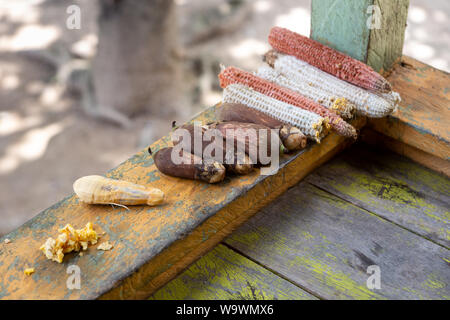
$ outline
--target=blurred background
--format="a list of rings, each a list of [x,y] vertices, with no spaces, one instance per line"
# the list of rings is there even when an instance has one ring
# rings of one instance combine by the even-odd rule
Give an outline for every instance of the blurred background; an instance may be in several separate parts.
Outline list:
[[[302,34],[309,35],[310,23],[310,0],[140,0],[0,0],[0,235],[5,234],[72,192],[72,182],[79,177],[90,174],[103,174],[169,131],[172,120],[182,123],[204,109],[220,101],[221,93],[217,79],[221,64],[238,66],[249,70],[257,68],[261,63],[261,56],[269,47],[266,40],[270,28],[275,25],[286,27]],[[404,49],[405,54],[443,70],[450,71],[450,0],[410,0],[410,4]]]

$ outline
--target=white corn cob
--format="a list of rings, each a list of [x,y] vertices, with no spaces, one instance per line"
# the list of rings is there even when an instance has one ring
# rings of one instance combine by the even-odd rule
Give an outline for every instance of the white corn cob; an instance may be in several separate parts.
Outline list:
[[[294,81],[293,78],[289,78],[285,76],[278,71],[266,65],[259,67],[257,74],[260,77],[297,92],[314,101],[332,110],[345,119],[349,119],[353,117],[355,110],[355,105],[351,103],[344,97],[336,97],[334,94],[332,95],[325,91],[319,89],[312,85],[311,82],[301,81]]]
[[[290,124],[298,128],[309,138],[314,139],[318,142],[326,135],[330,127],[327,120],[314,113],[275,99],[260,93],[242,84],[230,84],[223,90],[223,103],[240,103],[266,114],[285,123]]]
[[[343,97],[355,105],[357,113],[365,116],[377,118],[386,116],[392,113],[400,100],[400,96],[395,92],[386,93],[381,96],[358,87],[337,78],[312,66],[305,62],[289,55],[278,54],[278,58],[274,62],[274,69],[279,72],[292,81],[299,83],[304,82],[313,87],[324,95]]]

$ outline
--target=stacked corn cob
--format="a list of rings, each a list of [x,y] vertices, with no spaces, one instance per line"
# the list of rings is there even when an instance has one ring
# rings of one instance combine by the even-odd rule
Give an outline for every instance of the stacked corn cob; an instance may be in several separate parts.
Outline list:
[[[372,117],[382,117],[392,112],[400,98],[398,94],[392,91],[388,82],[369,67],[364,64],[321,44],[285,29],[274,27],[269,36],[269,42],[278,51],[272,50],[265,54],[265,60],[269,66],[261,66],[256,75],[233,67],[223,68],[219,76],[220,84],[223,89],[223,102],[218,117],[221,121],[198,129],[203,133],[203,129],[219,130],[226,140],[219,139],[213,155],[204,154],[209,145],[202,143],[200,151],[194,149],[194,153],[184,152],[177,154],[187,161],[180,165],[171,159],[175,148],[163,148],[154,155],[156,165],[161,172],[173,176],[206,181],[210,183],[215,183],[223,180],[227,170],[240,174],[247,174],[253,169],[253,165],[262,165],[266,162],[260,155],[260,150],[265,150],[267,155],[272,156],[272,143],[260,143],[260,137],[270,141],[274,138],[280,143],[280,151],[285,152],[302,149],[306,146],[306,137],[319,143],[332,127],[340,135],[356,138],[356,129],[342,119],[350,119],[355,112]],[[229,148],[227,132],[231,130],[239,133],[232,136],[232,146],[243,143],[247,161],[239,162],[239,154]],[[195,145],[194,139],[196,127],[192,125],[183,127],[191,134],[191,150]],[[217,155],[235,161],[224,165],[214,161]],[[257,141],[247,140],[248,133],[258,131]],[[257,149],[257,157],[251,157],[251,149]]]
[[[383,77],[367,65],[342,53],[311,39],[284,28],[275,27],[271,29],[269,36],[269,44],[275,49],[280,52],[294,56],[324,71],[359,87],[381,93],[386,93],[391,91],[391,86]]]
[[[356,131],[353,127],[332,111],[313,101],[289,89],[285,88],[247,72],[234,67],[228,67],[219,74],[220,86],[225,89],[228,85],[236,83],[244,85],[262,94],[295,106],[308,111],[313,112],[330,121],[330,125],[335,131],[344,136],[351,137],[356,137]]]
[[[308,137],[314,139],[318,142],[326,135],[329,129],[328,120],[323,118],[315,113],[302,109],[296,107],[263,94],[242,84],[234,83],[225,87],[223,94],[223,102],[230,103],[238,103],[246,105],[251,108],[264,113],[276,119],[294,126],[300,129],[300,131]]]
[[[351,103],[341,95],[338,97],[323,90],[319,90],[315,88],[314,80],[321,81],[321,79],[310,79],[310,82],[304,81],[300,81],[299,77],[289,77],[274,69],[268,66],[263,66],[258,69],[257,75],[262,78],[292,90],[303,95],[308,98],[330,109],[345,119],[351,119],[355,111],[355,105]],[[294,70],[293,73],[296,75]]]
[[[277,72],[285,78],[290,79],[289,83],[282,84],[308,96],[322,104],[327,106],[333,98],[340,97],[345,98],[349,103],[355,107],[358,114],[376,118],[383,117],[393,112],[399,100],[398,94],[394,92],[378,94],[362,89],[335,77],[307,63],[292,56],[278,53],[272,50],[265,54],[265,60],[273,69],[272,73]],[[267,79],[271,73],[263,69],[261,76]]]
[[[233,67],[224,68],[219,75],[220,85],[224,88],[223,101],[230,103],[241,103],[283,122],[296,126],[307,136],[318,141],[328,132],[329,127],[333,128],[338,134],[349,137],[356,137],[356,130],[342,119],[352,118],[355,112],[371,117],[383,117],[392,112],[400,99],[399,95],[391,90],[391,86],[386,80],[367,65],[324,45],[283,28],[273,27],[269,36],[269,43],[278,51],[272,50],[265,55],[265,60],[269,65],[260,68],[256,75]]]

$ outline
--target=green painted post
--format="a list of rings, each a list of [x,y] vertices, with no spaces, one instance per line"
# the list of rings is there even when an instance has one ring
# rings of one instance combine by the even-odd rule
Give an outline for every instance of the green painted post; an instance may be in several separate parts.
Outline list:
[[[409,0],[312,0],[311,11],[311,38],[334,48],[368,64],[381,73],[386,72],[401,58],[404,38]]]

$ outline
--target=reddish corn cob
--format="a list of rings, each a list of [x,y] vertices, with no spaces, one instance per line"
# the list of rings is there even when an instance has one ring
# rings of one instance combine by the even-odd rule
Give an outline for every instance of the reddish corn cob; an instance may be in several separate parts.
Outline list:
[[[287,54],[292,55],[320,69],[341,79],[363,88],[380,93],[386,93],[392,90],[391,86],[389,82],[367,65],[340,52],[311,39],[284,28],[277,27],[273,27],[270,32],[269,37],[269,42],[272,47],[278,51]]]
[[[329,120],[332,127],[338,134],[348,137],[352,137],[356,138],[357,134],[355,128],[354,128],[335,113],[321,105],[289,89],[277,85],[271,82],[258,77],[250,73],[234,67],[228,67],[219,74],[220,86],[224,88],[231,84],[242,84],[251,88],[260,93],[303,109],[317,114],[324,118]]]
[[[235,83],[227,86],[223,91],[223,102],[228,103],[241,103],[268,116],[286,124],[294,125],[302,131],[308,138],[316,140],[319,144],[321,140],[328,133],[330,126],[327,119],[325,119],[315,113],[294,106],[268,96],[242,84]]]
[[[273,50],[265,54],[265,61],[273,68],[273,72],[269,67],[261,67],[264,73],[257,72],[261,77],[291,89],[331,109],[344,118],[346,114],[351,114],[351,107],[355,108],[358,114],[377,118],[386,116],[392,112],[401,99],[397,93],[393,91],[385,94],[377,94],[353,85],[329,74],[293,56],[278,53]],[[342,98],[347,99],[347,106],[336,106],[336,104]],[[275,81],[270,79],[275,72],[281,74],[282,76],[277,75]],[[334,110],[335,106],[339,110]]]

